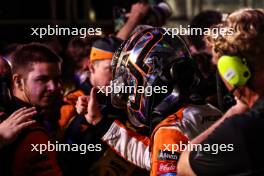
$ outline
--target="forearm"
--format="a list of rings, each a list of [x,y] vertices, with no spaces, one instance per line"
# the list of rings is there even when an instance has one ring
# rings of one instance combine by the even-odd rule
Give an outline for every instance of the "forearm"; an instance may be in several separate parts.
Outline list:
[[[128,19],[128,20],[125,24],[119,31],[116,36],[118,38],[124,40],[126,40],[129,36],[133,30],[134,30],[138,23],[138,20],[134,19]]]
[[[191,141],[192,144],[198,144],[205,140],[223,121],[227,118],[224,117],[225,115],[221,118],[210,127],[206,130]]]

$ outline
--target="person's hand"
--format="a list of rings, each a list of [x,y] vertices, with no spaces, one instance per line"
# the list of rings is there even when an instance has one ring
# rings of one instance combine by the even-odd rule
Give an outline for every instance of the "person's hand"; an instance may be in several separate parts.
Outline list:
[[[249,108],[248,104],[247,104],[239,99],[240,98],[235,97],[236,103],[232,108],[231,106],[231,108],[238,113],[242,113],[247,111]]]
[[[239,99],[240,98],[235,97],[236,103],[236,104],[229,109],[228,110],[225,114],[226,117],[232,117],[232,115],[233,115],[245,112],[249,109],[249,106],[244,102]]]
[[[0,131],[1,143],[8,144],[15,140],[19,133],[24,129],[36,122],[35,120],[32,120],[32,117],[37,113],[35,107],[29,108],[25,108],[25,107],[19,109],[13,113],[5,120],[0,124]]]
[[[116,35],[116,37],[122,40],[127,40],[130,35],[137,25],[140,24],[141,20],[145,17],[148,12],[150,8],[149,4],[140,2],[133,4],[129,13],[126,14],[127,20],[123,27],[120,29]]]
[[[133,4],[129,13],[126,14],[126,17],[128,17],[128,20],[133,20],[134,22],[134,20],[138,22],[143,18],[145,17],[148,12],[150,7],[149,4],[140,2]]]
[[[80,96],[77,101],[75,107],[78,114],[82,115],[86,113],[87,113],[88,102],[89,96]]]
[[[102,119],[102,115],[100,111],[100,108],[97,102],[96,97],[96,89],[94,86],[92,89],[89,97],[87,97],[88,104],[87,109],[87,114],[86,112],[85,117],[87,121],[87,122],[93,125],[95,125],[99,123]]]

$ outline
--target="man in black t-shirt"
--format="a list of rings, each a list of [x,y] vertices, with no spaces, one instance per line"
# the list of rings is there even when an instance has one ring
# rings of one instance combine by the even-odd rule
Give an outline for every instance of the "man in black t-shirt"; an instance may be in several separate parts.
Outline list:
[[[223,146],[218,148],[218,154],[211,154],[216,152],[214,151],[197,151],[193,150],[190,154],[189,159],[190,165],[194,172],[198,175],[206,176],[207,175],[241,175],[242,173],[245,175],[254,175],[264,174],[264,155],[263,146],[261,140],[263,137],[263,133],[261,132],[264,128],[264,98],[262,98],[255,103],[255,104],[248,112],[241,114],[235,115],[232,117],[227,119],[210,134],[202,143],[203,145],[208,144],[211,146],[218,144],[218,146]]]
[[[198,175],[205,176],[210,175],[215,176],[219,175],[223,176],[230,175],[234,176],[243,175],[264,175],[264,152],[262,143],[264,124],[264,63],[263,59],[264,51],[264,13],[262,10],[244,9],[233,13],[221,24],[221,28],[232,29],[232,35],[224,34],[220,35],[216,38],[209,36],[208,41],[213,50],[213,56],[217,64],[219,72],[226,86],[236,97],[237,104],[229,109],[224,116],[208,129],[191,141],[190,148],[182,153],[178,165],[178,176],[188,176]],[[199,145],[202,147],[197,147]]]

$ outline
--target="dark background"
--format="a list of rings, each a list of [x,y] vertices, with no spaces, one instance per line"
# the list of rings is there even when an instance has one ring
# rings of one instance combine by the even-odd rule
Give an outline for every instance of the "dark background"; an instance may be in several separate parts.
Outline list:
[[[101,27],[103,32],[107,34],[114,32],[113,12],[114,7],[121,7],[129,11],[131,5],[139,0],[0,0],[0,53],[4,46],[6,46],[11,43],[23,43],[31,41],[46,40],[50,40],[51,37],[42,39],[30,35],[32,32],[31,27],[47,27],[47,25],[59,25],[59,27],[95,27],[93,28]],[[264,0],[187,0],[164,0],[171,4],[173,10],[173,14],[166,25],[171,26],[175,26],[178,24],[186,24],[195,15],[203,10],[210,9],[219,10],[222,12],[231,12],[236,9],[244,7],[263,8],[264,6]],[[52,36],[60,40],[62,44],[65,44],[71,36]],[[153,6],[163,0],[145,0]]]

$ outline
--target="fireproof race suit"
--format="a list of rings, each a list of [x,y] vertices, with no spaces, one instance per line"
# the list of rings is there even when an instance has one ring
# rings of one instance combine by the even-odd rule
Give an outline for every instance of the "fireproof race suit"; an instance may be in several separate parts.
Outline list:
[[[159,123],[153,131],[150,137],[140,135],[131,130],[127,129],[124,125],[117,120],[110,124],[110,128],[108,128],[107,132],[103,134],[102,140],[106,142],[114,151],[127,160],[140,167],[151,171],[151,176],[159,176],[176,175],[177,162],[180,154],[183,149],[179,148],[202,132],[215,122],[222,115],[219,110],[209,104],[204,105],[189,105],[185,106]],[[106,126],[101,124],[101,127]]]

